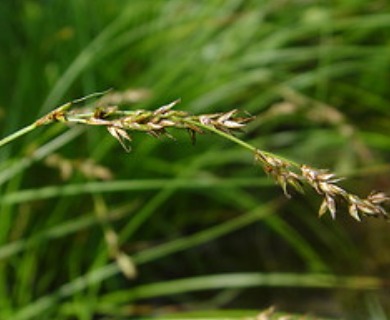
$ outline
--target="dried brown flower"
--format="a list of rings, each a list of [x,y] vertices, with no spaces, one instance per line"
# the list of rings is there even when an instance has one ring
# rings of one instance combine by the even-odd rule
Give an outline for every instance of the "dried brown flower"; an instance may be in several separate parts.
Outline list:
[[[287,189],[288,185],[292,186],[296,191],[303,192],[301,181],[301,177],[294,172],[290,170],[290,165],[289,163],[269,154],[267,154],[259,150],[255,151],[255,160],[261,163],[266,173],[271,175],[282,188],[285,195],[289,198],[291,197]]]
[[[126,152],[130,152],[131,150],[131,146],[127,143],[131,141],[131,139],[127,132],[123,128],[115,126],[107,126],[107,129],[110,134],[116,139],[117,139]]]
[[[214,128],[222,131],[226,133],[231,133],[232,131],[236,131],[241,129],[249,122],[254,118],[252,117],[236,117],[238,110],[235,109],[225,113],[219,113],[204,115],[199,116],[199,122],[205,125],[214,127]]]
[[[348,192],[336,184],[343,179],[337,178],[336,175],[325,170],[318,170],[305,165],[304,164],[301,168],[302,175],[306,180],[309,185],[313,187],[316,192],[323,196],[323,201],[319,210],[319,216],[324,215],[328,210],[334,220],[336,216],[336,202],[341,201],[347,202],[349,215],[360,222],[359,213],[368,216],[373,216],[377,217],[381,216],[387,218],[387,213],[382,205],[390,200],[384,193],[376,192],[371,193],[365,200],[355,195]]]

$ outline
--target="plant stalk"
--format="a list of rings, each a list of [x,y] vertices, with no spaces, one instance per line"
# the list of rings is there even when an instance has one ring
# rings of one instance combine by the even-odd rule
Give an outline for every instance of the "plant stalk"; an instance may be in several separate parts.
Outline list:
[[[289,159],[284,158],[278,155],[278,156],[270,152],[265,151],[257,149],[257,148],[252,145],[247,143],[231,134],[227,133],[224,132],[212,126],[206,125],[200,122],[188,119],[186,119],[182,120],[182,121],[193,125],[214,133],[239,145],[254,153],[259,152],[260,152],[265,155],[273,157],[277,157],[285,162],[290,164],[290,165],[299,169],[301,165]]]
[[[28,133],[32,131],[38,127],[39,125],[38,126],[35,122],[27,126],[0,140],[0,147],[1,147],[11,142]]]

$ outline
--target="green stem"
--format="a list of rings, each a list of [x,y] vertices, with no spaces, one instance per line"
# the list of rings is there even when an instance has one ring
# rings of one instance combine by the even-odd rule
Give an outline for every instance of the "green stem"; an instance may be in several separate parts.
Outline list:
[[[215,127],[203,124],[200,122],[186,119],[184,121],[191,124],[212,132],[235,143],[249,150],[249,151],[256,152],[257,150],[255,147],[236,137],[230,134],[215,128]]]
[[[257,149],[257,148],[250,144],[238,138],[231,134],[222,131],[212,126],[206,125],[201,123],[201,122],[189,119],[181,119],[182,121],[187,123],[201,128],[205,130],[210,131],[216,134],[237,144],[254,153],[259,152],[260,152],[265,155],[268,156],[282,160],[287,163],[297,168],[301,168],[299,164],[293,161],[274,154],[269,152]]]
[[[38,126],[35,122],[23,128],[4,138],[0,140],[0,147],[1,147],[9,143],[26,134],[32,131],[38,127]]]

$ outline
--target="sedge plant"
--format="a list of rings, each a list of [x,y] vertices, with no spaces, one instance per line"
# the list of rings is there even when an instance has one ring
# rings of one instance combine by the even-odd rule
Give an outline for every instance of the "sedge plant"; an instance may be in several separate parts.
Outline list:
[[[271,176],[282,188],[285,195],[290,199],[291,189],[303,193],[305,185],[313,189],[322,199],[318,213],[320,217],[328,212],[334,220],[340,207],[345,206],[350,216],[359,221],[363,217],[380,217],[388,219],[388,214],[385,207],[390,199],[384,192],[372,191],[365,199],[341,187],[338,183],[343,179],[328,170],[318,169],[305,164],[300,164],[270,152],[261,150],[239,138],[235,134],[243,130],[247,124],[255,118],[249,114],[242,114],[236,109],[225,112],[195,115],[185,111],[172,109],[181,101],[177,100],[153,110],[122,110],[115,106],[104,103],[104,99],[99,100],[93,104],[92,108],[72,108],[93,97],[104,96],[109,93],[105,91],[91,94],[64,104],[48,113],[31,124],[0,140],[0,147],[5,145],[40,127],[60,122],[66,124],[73,124],[89,126],[103,126],[121,145],[126,152],[131,152],[131,132],[136,131],[146,133],[157,138],[163,136],[173,139],[173,136],[169,133],[169,129],[178,129],[187,131],[194,144],[197,134],[213,133],[238,145],[252,153],[256,164],[262,167],[265,173]]]

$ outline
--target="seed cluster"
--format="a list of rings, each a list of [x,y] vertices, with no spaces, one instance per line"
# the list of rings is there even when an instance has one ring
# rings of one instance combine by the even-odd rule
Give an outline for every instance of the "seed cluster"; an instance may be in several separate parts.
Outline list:
[[[343,179],[335,177],[336,175],[327,171],[315,169],[302,164],[301,169],[302,175],[310,186],[312,186],[317,193],[323,196],[323,201],[318,212],[320,216],[324,215],[328,210],[334,219],[336,215],[336,203],[342,199],[347,205],[349,214],[358,221],[360,221],[359,213],[367,216],[382,217],[387,218],[387,211],[381,206],[390,200],[383,192],[372,192],[366,199],[362,199],[359,197],[346,191],[336,184],[338,182]]]
[[[290,163],[272,155],[266,153],[260,150],[256,150],[255,155],[255,160],[261,164],[263,168],[266,173],[271,175],[281,186],[285,194],[289,199],[291,196],[288,191],[288,187],[289,185],[299,192],[303,193],[302,182],[302,177],[297,174],[291,170],[291,165]]]
[[[247,122],[251,121],[253,117],[239,117],[237,109],[224,113],[218,113],[196,116],[184,111],[173,110],[173,108],[180,100],[176,100],[155,110],[145,110],[141,109],[132,111],[122,111],[115,107],[98,108],[92,113],[82,113],[78,112],[66,113],[61,114],[61,122],[64,117],[67,122],[81,123],[88,125],[104,126],[113,137],[119,141],[122,146],[126,151],[130,151],[131,149],[129,144],[132,140],[129,132],[134,131],[146,132],[154,137],[166,136],[170,138],[174,138],[168,133],[167,129],[173,128],[182,129],[187,129],[193,142],[197,133],[204,133],[200,125],[211,127],[222,132],[231,134],[242,129]],[[54,121],[59,121],[59,117],[49,117]]]
[[[338,178],[335,174],[325,170],[316,169],[306,165],[300,165],[299,171],[295,172],[291,163],[276,156],[264,152],[260,150],[256,150],[255,155],[255,159],[263,168],[266,173],[272,176],[275,180],[282,188],[287,197],[291,197],[288,191],[288,186],[303,194],[303,183],[313,188],[323,199],[319,209],[319,217],[323,216],[328,211],[332,218],[336,218],[337,205],[343,202],[347,205],[350,216],[359,221],[361,215],[373,217],[382,217],[387,219],[388,215],[384,207],[387,202],[390,202],[390,198],[384,192],[372,192],[367,198],[363,199],[354,194],[348,192],[336,184],[344,179]]]

